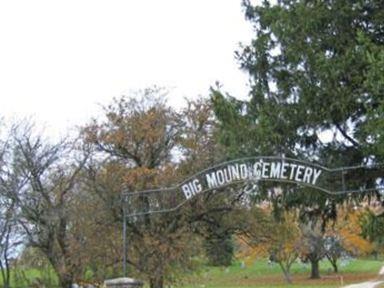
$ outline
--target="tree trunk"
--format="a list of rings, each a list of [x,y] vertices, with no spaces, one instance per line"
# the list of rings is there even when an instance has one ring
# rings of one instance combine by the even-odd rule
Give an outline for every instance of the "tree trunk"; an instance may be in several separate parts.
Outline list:
[[[334,273],[338,273],[338,268],[337,261],[333,262],[331,262],[331,263],[333,267]]]
[[[311,274],[310,279],[319,279],[320,277],[319,264],[319,260],[313,260],[309,261],[311,262]]]
[[[66,262],[65,256],[61,253],[56,253],[53,250],[52,246],[49,246],[49,249],[43,249],[42,251],[47,257],[49,261],[57,275],[59,284],[59,287],[64,288],[71,288],[73,283],[74,275],[73,271],[72,271],[67,267],[70,267],[70,264]]]
[[[2,278],[3,286],[1,287],[5,288],[9,288],[10,286],[10,271],[9,266],[7,263],[5,268],[1,260],[0,261],[0,265]]]
[[[150,279],[150,288],[163,288],[164,283],[163,282],[163,276],[155,276],[155,277]]]
[[[63,273],[65,274],[58,275],[60,287],[63,288],[71,288],[73,283],[73,279],[72,275],[71,275],[67,273]]]
[[[290,267],[285,267],[283,263],[279,262],[279,266],[280,266],[283,272],[286,283],[291,284],[292,284],[292,281],[290,273]]]
[[[334,273],[338,273],[338,266],[337,264],[338,258],[334,257],[331,257],[327,255],[326,256],[328,260],[331,264],[333,268]]]

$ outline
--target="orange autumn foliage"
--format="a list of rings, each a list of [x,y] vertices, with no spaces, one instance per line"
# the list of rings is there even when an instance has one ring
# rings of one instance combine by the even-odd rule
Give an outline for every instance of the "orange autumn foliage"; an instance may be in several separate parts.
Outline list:
[[[373,246],[368,240],[364,239],[361,235],[361,228],[359,223],[359,219],[364,211],[359,210],[343,208],[339,210],[339,216],[337,221],[332,227],[328,227],[326,235],[331,235],[338,236],[341,238],[344,249],[353,255],[357,256],[366,255],[372,252]]]

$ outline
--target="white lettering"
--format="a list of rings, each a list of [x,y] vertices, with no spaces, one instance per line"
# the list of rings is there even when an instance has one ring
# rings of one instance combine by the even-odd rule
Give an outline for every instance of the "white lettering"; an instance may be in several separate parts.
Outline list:
[[[280,178],[283,179],[287,179],[287,177],[285,173],[287,172],[287,167],[290,165],[287,163],[283,162],[281,170],[281,173]]]
[[[193,188],[195,192],[195,194],[202,192],[202,186],[199,181],[198,179],[194,179],[191,184],[193,185]]]
[[[256,162],[253,167],[254,176],[259,179],[261,177],[261,173],[260,169],[262,165],[260,162]]]
[[[288,162],[288,163],[276,161],[265,161],[261,160],[253,163],[244,162],[241,164],[230,164],[218,170],[201,175],[200,177],[205,177],[205,182],[201,184],[199,178],[192,179],[187,183],[181,184],[181,190],[187,200],[207,189],[214,189],[235,181],[244,180],[254,177],[264,179],[279,179],[283,180],[288,179],[297,182],[301,182],[316,185],[322,172],[321,169]]]
[[[317,184],[316,183],[318,178],[322,172],[320,169],[316,169],[316,167],[314,170],[314,174],[312,182],[313,185]]]
[[[186,199],[190,199],[193,195],[192,192],[191,192],[189,187],[188,184],[184,184],[183,186],[182,184],[182,189],[184,194],[186,198]]]
[[[230,168],[231,168],[231,172],[233,180],[240,180],[240,176],[239,165],[237,164],[233,165],[231,165]]]
[[[313,169],[309,167],[306,167],[305,172],[304,170],[303,182],[308,183],[309,185],[311,177],[313,173]]]
[[[246,164],[241,164],[240,167],[240,173],[241,179],[247,179],[248,175],[248,171],[247,166]]]
[[[202,186],[199,181],[198,179],[193,179],[193,180],[181,186],[186,199],[188,199],[197,194],[201,192],[202,192]]]
[[[264,162],[262,165],[262,178],[268,178],[268,175],[270,163]]]
[[[296,172],[295,178],[295,182],[296,181],[302,182],[304,180],[301,178],[304,168],[305,170],[305,167],[301,165],[298,165]]]
[[[294,176],[293,178],[297,165],[295,164],[290,164],[291,170],[290,176],[289,179],[292,180],[293,180]]]
[[[206,174],[206,179],[209,189],[216,188],[218,185],[215,173],[213,172],[210,174]]]
[[[217,181],[219,185],[223,185],[225,184],[225,180],[223,171],[222,170],[218,170],[216,173]]]
[[[225,170],[224,168],[224,178],[226,183],[230,183],[232,180],[232,173],[231,175],[229,168],[228,170],[228,166]]]
[[[281,167],[281,163],[279,162],[273,162],[272,164],[271,162],[270,177],[273,178],[279,178],[280,174]]]

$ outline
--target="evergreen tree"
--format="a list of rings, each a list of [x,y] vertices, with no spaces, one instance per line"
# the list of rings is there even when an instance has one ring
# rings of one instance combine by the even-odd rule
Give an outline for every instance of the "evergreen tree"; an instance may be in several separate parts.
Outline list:
[[[221,129],[220,140],[226,146],[229,157],[264,155],[278,155],[292,157],[315,162],[328,167],[335,167],[377,163],[384,157],[382,132],[384,115],[383,105],[384,93],[383,61],[384,57],[384,2],[379,0],[329,1],[294,0],[265,1],[260,5],[253,5],[251,1],[245,0],[243,4],[246,17],[254,26],[255,36],[250,45],[245,45],[236,54],[242,69],[249,73],[251,89],[249,101],[239,101],[214,89],[212,95],[216,115],[220,121]],[[352,198],[360,200],[368,194],[334,197],[306,189],[288,186],[275,206],[279,208],[288,207],[299,207],[302,219],[316,226],[320,223],[323,228],[327,221],[336,217],[336,204]],[[347,176],[355,179],[360,183],[377,180],[375,174],[368,180],[364,172]],[[311,263],[314,270],[318,270],[318,257],[313,257],[317,263]],[[311,272],[313,278],[319,277],[318,273]],[[380,198],[380,193],[376,192],[371,193]]]

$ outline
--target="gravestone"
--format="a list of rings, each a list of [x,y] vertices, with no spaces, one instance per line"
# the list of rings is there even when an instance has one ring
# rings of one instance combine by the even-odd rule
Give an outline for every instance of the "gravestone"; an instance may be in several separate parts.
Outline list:
[[[106,288],[140,288],[143,286],[143,282],[138,280],[126,277],[122,278],[119,278],[107,280],[105,280],[104,284]]]

